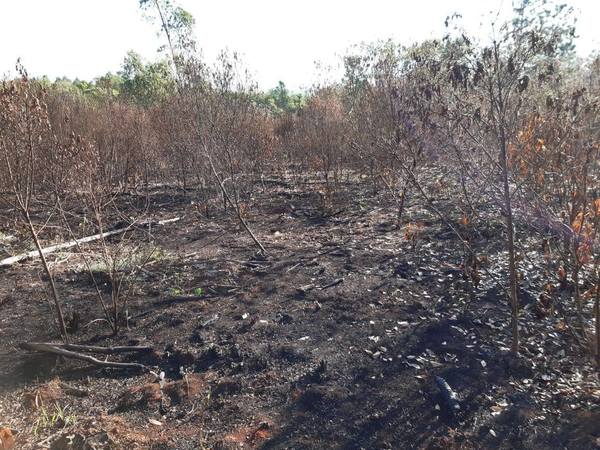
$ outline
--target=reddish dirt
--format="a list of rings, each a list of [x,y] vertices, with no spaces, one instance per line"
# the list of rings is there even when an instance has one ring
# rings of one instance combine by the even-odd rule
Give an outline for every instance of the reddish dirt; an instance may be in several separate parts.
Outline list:
[[[568,287],[556,295],[557,310],[541,317],[535,303],[545,285],[540,254],[541,238],[529,229],[521,264],[525,269],[522,287],[522,357],[509,355],[509,306],[489,274],[505,279],[506,259],[502,245],[502,227],[490,210],[473,243],[485,258],[476,284],[463,276],[464,253],[461,244],[439,219],[414,204],[408,208],[407,221],[413,224],[410,232],[396,229],[394,203],[363,185],[349,183],[338,190],[334,203],[340,208],[324,216],[318,207],[318,194],[308,185],[299,190],[282,184],[257,191],[248,221],[269,252],[266,257],[257,254],[251,241],[228,213],[215,210],[209,220],[193,202],[195,196],[174,191],[153,193],[151,214],[158,219],[182,216],[182,221],[154,229],[154,241],[164,255],[141,271],[131,298],[131,328],[111,337],[102,322],[91,322],[102,316],[87,272],[75,269],[78,255],[54,255],[58,286],[70,318],[77,311],[81,326],[71,335],[74,342],[101,345],[151,345],[155,351],[138,361],[154,367],[155,374],[93,367],[76,361],[58,361],[54,356],[25,353],[17,348],[21,341],[58,339],[49,314],[44,276],[35,260],[0,271],[0,425],[14,430],[18,448],[140,448],[163,449],[232,448],[458,448],[591,449],[600,446],[600,384],[596,370],[565,324],[572,320]],[[63,392],[56,400],[75,423],[58,422],[33,431],[41,413],[31,408],[31,392],[43,392],[57,379],[88,394],[80,397]],[[460,409],[452,414],[434,380],[442,376],[459,397]],[[458,222],[460,216],[451,200],[439,198],[439,206]]]

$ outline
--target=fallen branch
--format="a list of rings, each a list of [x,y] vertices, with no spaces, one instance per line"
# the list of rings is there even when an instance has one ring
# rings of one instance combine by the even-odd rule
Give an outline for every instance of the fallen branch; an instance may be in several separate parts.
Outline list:
[[[110,354],[133,352],[139,352],[143,353],[152,351],[154,347],[146,346],[117,346],[107,347],[87,345],[75,344],[51,343],[41,342],[29,342],[22,345],[35,346],[50,346],[67,350],[87,352],[91,353]]]
[[[133,368],[138,369],[148,370],[148,367],[139,363],[133,363],[102,361],[92,356],[65,349],[68,345],[49,343],[29,342],[31,343],[21,343],[20,348],[27,350],[59,355],[67,358],[76,359],[88,362],[94,365],[102,367],[122,368],[131,369]],[[98,348],[96,347],[96,353]],[[108,350],[109,348],[104,349]]]
[[[93,353],[110,354],[132,352],[139,352],[141,353],[150,352],[154,349],[149,346],[121,346],[105,347],[85,345],[71,344],[50,344],[58,347],[63,348],[67,350],[88,352]]]
[[[453,415],[460,409],[460,404],[458,399],[458,395],[454,392],[445,379],[437,375],[435,378],[436,383],[447,406],[450,413]]]
[[[132,227],[130,224],[129,226],[82,238],[44,248],[40,252],[45,255],[61,250],[71,248],[86,243],[92,242],[100,239],[130,231]],[[0,267],[12,265],[23,260],[41,256],[39,251],[35,250],[4,259],[0,261]],[[176,218],[155,222],[156,224],[161,225],[179,221],[179,217]]]
[[[303,264],[302,260],[301,262],[299,262],[295,264],[291,267],[286,270],[286,273],[288,273],[295,269]]]
[[[316,288],[317,287],[313,284],[309,284],[301,286],[300,286],[295,289],[301,294],[305,294],[311,290]]]
[[[339,278],[325,285],[320,287],[321,290],[324,290],[335,286],[343,282],[344,280],[343,278]]]
[[[125,232],[127,228],[114,230],[68,242],[55,245],[42,249],[42,254],[47,254],[73,247],[79,244],[90,242],[113,235]],[[5,266],[9,266],[23,260],[33,258],[39,256],[39,252],[36,250],[0,260],[0,267]]]

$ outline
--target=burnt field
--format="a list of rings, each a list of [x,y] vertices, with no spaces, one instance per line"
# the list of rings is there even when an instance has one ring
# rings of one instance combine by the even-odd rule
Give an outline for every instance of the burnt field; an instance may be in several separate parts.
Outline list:
[[[15,18],[1,27],[15,59],[0,78],[0,450],[199,449],[600,449],[600,60],[593,2],[546,0],[466,2],[380,2],[372,8],[360,2],[198,2],[171,0],[141,0],[76,8],[63,0],[44,11],[41,1],[6,1]]]
[[[556,281],[549,295],[543,236],[525,222],[515,225],[519,240],[520,356],[510,353],[510,307],[498,280],[507,280],[504,223],[492,206],[481,207],[478,230],[468,237],[478,257],[472,265],[456,232],[469,233],[453,196],[438,194],[434,207],[453,221],[443,220],[414,196],[406,200],[405,225],[398,227],[394,199],[357,180],[342,183],[332,195],[331,207],[324,208],[316,183],[279,180],[258,186],[244,216],[267,253],[260,253],[235,216],[217,206],[208,211],[195,200],[197,194],[166,187],[152,189],[147,195],[123,194],[115,200],[122,212],[146,201],[145,217],[154,221],[181,219],[151,228],[134,228],[105,240],[106,247],[144,242],[155,250],[127,279],[128,323],[115,335],[105,323],[94,285],[109,296],[111,279],[100,263],[87,270],[81,252],[94,262],[104,250],[97,242],[47,255],[62,300],[71,343],[95,346],[148,346],[142,353],[101,355],[100,360],[142,363],[144,369],[102,368],[84,361],[20,349],[21,342],[59,342],[49,304],[47,282],[38,261],[32,258],[0,269],[0,424],[11,429],[18,448],[86,449],[309,448],[525,448],[597,448],[600,442],[600,384],[587,345],[573,329],[576,318],[572,284]],[[31,249],[24,233],[2,242],[5,254]],[[68,240],[68,235],[53,233],[50,220],[40,236],[44,246]],[[442,378],[457,397],[449,400],[437,377]],[[118,228],[117,217],[108,217],[107,228]],[[6,225],[11,211],[4,211]]]

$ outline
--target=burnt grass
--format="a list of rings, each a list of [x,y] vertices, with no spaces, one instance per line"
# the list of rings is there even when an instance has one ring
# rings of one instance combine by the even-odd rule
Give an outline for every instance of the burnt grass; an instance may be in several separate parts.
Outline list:
[[[408,204],[405,223],[417,224],[411,232],[396,226],[394,201],[361,183],[345,183],[336,190],[332,211],[322,212],[313,184],[257,186],[248,218],[252,228],[269,252],[260,256],[231,213],[214,207],[209,218],[197,204],[196,194],[163,188],[152,192],[152,218],[182,217],[181,221],[153,229],[153,240],[161,254],[138,274],[130,297],[130,328],[113,337],[99,320],[101,314],[88,273],[78,267],[78,256],[63,253],[50,257],[69,318],[76,312],[82,320],[70,338],[76,343],[152,345],[154,351],[148,355],[116,358],[140,361],[154,368],[155,374],[95,367],[80,362],[20,351],[19,342],[58,340],[49,312],[45,281],[37,261],[26,261],[0,272],[0,424],[17,432],[17,448],[140,448],[173,449],[220,448],[366,448],[525,448],[597,448],[600,444],[600,384],[590,356],[569,331],[573,307],[568,286],[554,296],[555,310],[541,316],[535,305],[545,282],[540,235],[520,223],[521,247],[521,357],[510,356],[509,307],[504,295],[489,274],[506,281],[506,264],[501,217],[492,210],[483,211],[472,243],[484,257],[477,281],[464,276],[465,255],[460,240],[433,214],[422,208],[416,197]],[[56,378],[88,392],[83,398],[66,395],[59,400],[77,422],[33,428],[41,413],[27,408],[22,398]],[[162,370],[167,381],[187,380],[192,374],[201,378],[199,393],[165,402],[142,398],[124,403],[123,393],[155,381]],[[441,376],[458,395],[460,409],[451,412],[434,379]],[[453,198],[438,198],[438,206],[459,226],[460,214]]]

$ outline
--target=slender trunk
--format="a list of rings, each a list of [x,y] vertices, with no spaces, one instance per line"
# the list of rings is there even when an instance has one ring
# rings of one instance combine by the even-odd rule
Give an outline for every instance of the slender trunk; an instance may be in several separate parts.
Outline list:
[[[397,221],[397,225],[398,229],[401,229],[402,225],[402,219],[405,205],[405,201],[408,189],[409,182],[407,178],[404,184],[400,197],[398,207]]]
[[[58,325],[59,331],[64,342],[69,344],[68,334],[67,334],[64,316],[60,303],[58,294],[54,279],[49,267],[34,226],[28,211],[26,209],[23,213],[32,238],[33,239],[45,272],[48,278],[54,303],[57,313]]]
[[[157,9],[162,25],[163,30],[167,39],[173,63],[173,67],[178,86],[180,83],[179,72],[177,64],[177,60],[174,47],[172,41],[168,24],[165,17],[159,2],[158,0],[154,0],[154,3]]]
[[[595,316],[595,324],[596,346],[596,362],[600,370],[600,270],[596,270],[596,291],[594,308]]]
[[[118,299],[117,280],[116,270],[114,266],[110,270],[111,293],[112,307],[113,311],[112,311],[114,327],[114,334],[116,335],[119,331],[120,326],[119,319]]]
[[[575,266],[573,270],[572,276],[574,287],[574,291],[575,301],[577,309],[578,323],[582,336],[585,337],[585,329],[583,315],[583,302],[582,300],[579,282],[580,282],[579,275],[581,269],[576,252],[576,248],[575,246],[574,257],[575,261]]]
[[[517,293],[518,285],[516,266],[514,228],[511,195],[509,181],[509,166],[507,146],[508,145],[506,116],[507,110],[507,94],[501,76],[501,61],[498,43],[494,41],[495,78],[489,88],[492,107],[492,115],[496,124],[496,130],[498,134],[499,155],[501,170],[504,206],[505,212],[505,222],[507,229],[507,247],[509,259],[509,299],[511,307],[511,331],[512,337],[511,352],[516,355],[519,351],[519,331],[518,324],[519,306]]]
[[[508,158],[506,144],[506,135],[502,127],[500,144],[502,172],[503,192],[505,213],[506,215],[505,221],[507,229],[507,244],[509,256],[509,274],[511,313],[511,332],[512,336],[511,351],[516,355],[519,350],[519,337],[518,320],[519,308],[517,292],[518,284],[516,268],[515,248],[514,239],[514,229],[508,171]]]
[[[372,181],[373,191],[373,195],[377,195],[377,183],[375,174],[374,163],[373,159],[371,159],[369,168],[371,183]]]
[[[145,209],[149,211],[150,205],[150,201],[149,180],[149,170],[148,165],[146,160],[144,160],[144,174],[145,196]]]
[[[99,301],[107,321],[112,330],[116,331],[109,312],[97,281],[94,275],[88,258],[85,254],[67,219],[66,215],[59,197],[57,203],[64,223],[82,258],[92,281]]]
[[[234,204],[225,187],[222,179],[218,174],[210,156],[207,151],[206,153],[207,157],[214,176],[220,188],[224,200],[224,204],[230,203],[235,210],[239,221],[242,226],[263,254],[267,253],[264,247],[254,234],[243,217],[240,209],[239,204]]]

